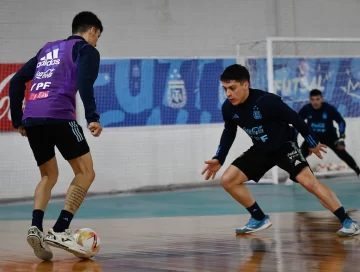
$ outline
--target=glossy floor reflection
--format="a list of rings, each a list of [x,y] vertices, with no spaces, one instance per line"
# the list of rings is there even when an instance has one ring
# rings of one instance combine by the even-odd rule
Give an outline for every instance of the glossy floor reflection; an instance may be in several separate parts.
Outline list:
[[[360,237],[346,238],[338,238],[335,233],[341,225],[331,213],[325,212],[289,213],[277,213],[269,214],[274,226],[257,234],[241,236],[236,236],[234,230],[248,221],[249,217],[245,215],[208,216],[129,219],[78,220],[74,221],[73,228],[88,226],[95,229],[100,235],[102,242],[100,253],[92,260],[81,261],[69,253],[58,249],[54,249],[54,259],[50,262],[42,262],[35,257],[26,242],[26,231],[29,221],[1,221],[0,230],[2,242],[0,246],[0,271],[39,271],[43,272],[52,271],[60,272],[65,271],[174,271],[281,271],[360,271],[360,250],[358,246],[360,242]],[[350,214],[355,219],[360,218],[360,213],[354,209]],[[45,228],[50,227],[53,222],[46,221]]]

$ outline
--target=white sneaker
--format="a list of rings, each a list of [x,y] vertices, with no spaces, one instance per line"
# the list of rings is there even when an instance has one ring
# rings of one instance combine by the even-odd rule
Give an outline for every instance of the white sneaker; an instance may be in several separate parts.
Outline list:
[[[53,258],[53,254],[49,246],[45,243],[44,238],[45,237],[44,233],[39,230],[36,226],[33,226],[29,228],[28,232],[27,241],[34,251],[34,254],[39,258],[45,261],[49,260]]]
[[[349,218],[347,218],[342,224],[342,228],[338,231],[337,232],[338,236],[346,237],[347,236],[352,236],[360,234],[360,230],[359,226],[357,222]]]
[[[72,231],[71,229],[67,229],[63,232],[59,233],[58,232],[54,232],[53,229],[50,229],[44,240],[46,243],[54,247],[60,248],[77,255],[84,255],[84,257],[87,253],[87,251],[81,246],[76,242]]]

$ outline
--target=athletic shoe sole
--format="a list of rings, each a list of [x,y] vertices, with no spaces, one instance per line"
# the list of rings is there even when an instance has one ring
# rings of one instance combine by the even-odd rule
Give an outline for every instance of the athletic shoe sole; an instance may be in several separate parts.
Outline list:
[[[80,258],[86,258],[86,252],[82,252],[81,250],[76,250],[72,249],[69,247],[60,243],[53,241],[49,240],[45,240],[46,243],[50,246],[51,246],[62,249],[68,251],[68,252],[73,254]],[[82,256],[84,257],[79,257]]]
[[[252,233],[266,229],[270,227],[271,225],[272,227],[272,223],[270,222],[265,224],[259,228],[252,230],[248,230],[250,231],[243,232],[240,230],[236,230],[236,234],[247,234]]]
[[[27,240],[28,244],[32,247],[36,256],[40,259],[47,261],[53,258],[53,253],[45,250],[45,248],[41,245],[41,241],[39,237],[34,235],[29,235],[27,238]]]

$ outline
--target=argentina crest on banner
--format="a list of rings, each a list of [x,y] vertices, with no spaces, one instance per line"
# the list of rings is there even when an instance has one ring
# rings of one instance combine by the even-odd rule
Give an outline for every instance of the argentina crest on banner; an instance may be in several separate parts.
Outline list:
[[[185,85],[185,83],[177,69],[173,69],[173,70],[169,77],[167,84],[167,98],[168,106],[175,109],[179,109],[184,107],[186,105],[187,101],[187,95]]]

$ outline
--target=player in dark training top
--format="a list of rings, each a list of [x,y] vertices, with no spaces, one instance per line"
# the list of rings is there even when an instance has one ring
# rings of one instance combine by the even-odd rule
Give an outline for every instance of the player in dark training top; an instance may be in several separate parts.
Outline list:
[[[249,180],[258,182],[263,175],[274,166],[278,166],[288,172],[292,180],[299,183],[307,190],[318,198],[322,205],[335,214],[341,222],[342,228],[336,233],[341,236],[349,236],[360,233],[358,223],[349,217],[335,195],[327,186],[320,183],[312,173],[306,160],[302,155],[296,141],[296,133],[295,129],[299,131],[309,145],[311,152],[322,158],[321,152],[325,152],[324,145],[319,142],[299,115],[289,107],[276,95],[259,90],[249,88],[250,78],[248,70],[243,66],[235,64],[226,68],[220,78],[227,97],[222,107],[222,113],[225,124],[217,154],[210,160],[205,162],[207,165],[201,174],[206,174],[206,179],[213,178],[223,164],[236,136],[238,125],[252,138],[253,145],[230,165],[224,173],[221,179],[222,186],[233,198],[246,208],[251,215],[249,222],[243,227],[235,230],[239,234],[256,232],[271,226],[270,218],[263,212],[244,183]]]
[[[299,112],[299,115],[305,120],[306,120],[311,129],[316,135],[320,142],[324,144],[334,151],[335,154],[346,163],[349,167],[353,169],[358,177],[360,174],[360,169],[353,158],[345,149],[345,129],[346,125],[345,121],[335,107],[323,101],[323,97],[320,90],[315,89],[310,92],[309,104],[305,105]],[[304,157],[310,156],[309,145],[305,142],[300,147]],[[334,126],[334,120],[339,125],[339,137],[337,134],[336,129]]]
[[[66,39],[49,42],[15,74],[10,83],[10,107],[13,126],[17,129],[20,134],[27,137],[40,171],[41,179],[35,190],[32,224],[28,232],[27,240],[37,257],[44,260],[48,260],[54,257],[49,245],[55,246],[80,255],[86,250],[77,244],[69,228],[72,218],[82,203],[95,177],[90,150],[81,127],[76,121],[75,114],[75,96],[78,89],[84,105],[88,128],[95,137],[100,136],[102,129],[96,109],[93,86],[98,75],[100,60],[99,52],[95,48],[99,37],[103,30],[102,24],[96,15],[90,12],[81,12],[74,17],[72,24],[72,35]],[[64,207],[55,224],[48,232],[46,238],[43,230],[43,221],[44,213],[51,196],[51,192],[58,179],[58,168],[55,153],[55,146],[69,163],[74,173],[74,178],[67,191]],[[23,113],[22,104],[26,87],[25,83],[32,80],[31,90]]]

